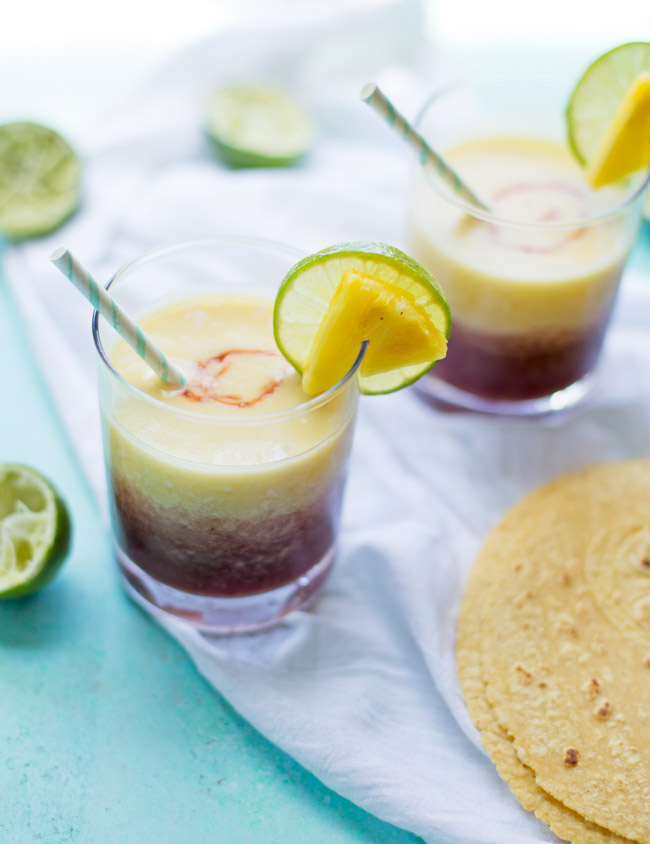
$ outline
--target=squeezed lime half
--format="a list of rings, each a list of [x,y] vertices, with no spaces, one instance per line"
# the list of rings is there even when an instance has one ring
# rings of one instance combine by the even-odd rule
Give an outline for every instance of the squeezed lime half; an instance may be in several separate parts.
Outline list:
[[[285,277],[279,289],[274,308],[274,333],[278,348],[299,373],[303,373],[314,340],[332,301],[334,295],[346,271],[352,270],[409,293],[418,307],[424,310],[437,329],[447,338],[450,331],[451,321],[449,308],[442,290],[431,274],[412,258],[396,248],[382,243],[355,242],[334,245],[307,257],[296,264]],[[366,394],[380,394],[392,392],[413,383],[433,366],[433,361],[395,368],[379,374],[359,377],[360,390]]]
[[[43,235],[55,229],[71,216],[79,204],[81,185],[81,166],[79,158],[67,141],[58,132],[36,123],[25,122],[0,125],[0,231],[12,240]]]
[[[275,167],[292,165],[312,147],[316,134],[313,122],[302,106],[282,91],[270,87],[258,85],[234,85],[219,88],[213,93],[208,106],[206,128],[224,162],[232,167]]]
[[[17,598],[33,593],[45,586],[55,575],[66,558],[69,550],[71,537],[71,523],[67,507],[50,481],[30,467],[19,464],[0,464],[0,599]]]

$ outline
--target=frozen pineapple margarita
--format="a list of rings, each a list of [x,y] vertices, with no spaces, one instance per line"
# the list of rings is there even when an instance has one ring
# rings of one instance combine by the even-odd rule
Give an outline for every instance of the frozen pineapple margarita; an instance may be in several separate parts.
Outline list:
[[[135,350],[117,335],[119,323],[94,320],[94,335],[100,357],[98,375],[111,514],[118,561],[131,594],[142,603],[185,618],[201,629],[222,632],[251,630],[274,622],[291,610],[308,604],[317,594],[331,570],[359,392],[384,393],[410,383],[445,355],[450,316],[442,293],[428,272],[398,250],[378,244],[346,244],[298,260],[294,251],[262,241],[222,239],[159,249],[125,266],[108,286],[118,306],[137,321],[139,335],[153,343],[184,379],[183,385],[169,387],[141,356],[136,333]]]
[[[454,317],[454,341],[447,359],[436,369],[437,376],[466,391],[498,399],[537,398],[572,384],[594,368],[630,244],[629,234],[617,219],[590,226],[573,223],[617,204],[622,195],[614,187],[595,193],[586,186],[579,166],[562,144],[533,138],[508,136],[476,139],[447,150],[447,159],[489,203],[494,216],[520,221],[521,226],[507,226],[471,216],[435,195],[424,181],[419,184],[412,206],[410,234],[412,251],[426,265],[434,268],[446,291]],[[557,227],[537,227],[535,222],[558,223]]]
[[[551,81],[511,78],[450,90],[431,101],[418,120],[420,130],[488,207],[485,211],[463,202],[431,174],[420,170],[414,180],[409,212],[409,244],[412,254],[435,274],[445,290],[455,325],[447,358],[437,367],[428,387],[434,395],[476,409],[521,413],[546,411],[567,406],[584,395],[595,367],[615,300],[622,271],[639,226],[642,197],[634,184],[617,182],[594,188],[566,142],[563,110],[567,97],[565,86]]]
[[[272,330],[273,300],[207,297],[177,301],[139,321],[142,328],[189,376],[185,389],[169,390],[123,340],[109,353],[112,365],[128,382],[166,409],[159,413],[155,405],[128,397],[116,404],[107,431],[107,447],[119,541],[129,558],[158,580],[179,590],[210,596],[242,596],[273,589],[295,580],[332,550],[353,424],[353,403],[343,412],[344,396],[307,412],[256,425],[258,414],[281,414],[308,401],[299,376],[276,348]]]

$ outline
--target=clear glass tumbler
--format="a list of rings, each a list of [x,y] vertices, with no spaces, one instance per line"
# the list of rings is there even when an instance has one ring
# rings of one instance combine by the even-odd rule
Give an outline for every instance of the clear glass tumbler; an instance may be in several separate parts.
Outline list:
[[[228,396],[227,412],[206,412],[203,404],[176,406],[131,384],[115,365],[118,340],[112,327],[94,315],[93,331],[98,357],[98,380],[107,478],[116,555],[127,590],[136,600],[185,619],[202,630],[220,632],[253,630],[273,623],[292,610],[309,604],[320,590],[333,564],[339,519],[359,393],[355,368],[326,394],[266,413],[263,400],[249,408]],[[251,297],[272,301],[285,274],[302,255],[286,247],[252,239],[223,238],[156,249],[122,267],[107,284],[112,296],[137,319],[189,298],[200,304],[216,294],[236,299]],[[238,387],[240,361],[228,371],[228,394],[245,394]]]
[[[410,252],[432,272],[446,292],[453,317],[448,356],[417,386],[429,397],[460,407],[486,412],[523,415],[563,410],[579,401],[590,389],[626,259],[637,235],[649,173],[639,172],[621,185],[592,190],[567,144],[564,113],[572,84],[545,78],[507,77],[458,86],[433,95],[416,120],[417,128],[434,148],[442,152],[488,207],[488,211],[467,203],[435,173],[419,165],[414,171],[409,207],[408,235]]]

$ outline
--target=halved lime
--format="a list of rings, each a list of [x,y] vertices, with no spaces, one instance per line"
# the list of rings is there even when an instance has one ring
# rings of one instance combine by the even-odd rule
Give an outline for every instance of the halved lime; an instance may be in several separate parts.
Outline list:
[[[579,162],[585,165],[593,158],[617,111],[638,76],[650,70],[650,42],[632,42],[614,48],[597,59],[586,69],[573,90],[566,109],[566,115],[569,144]]]
[[[303,373],[316,337],[327,315],[345,274],[351,272],[361,274],[392,289],[397,288],[408,295],[403,302],[413,304],[445,339],[449,336],[451,322],[449,308],[442,290],[430,273],[413,259],[394,247],[380,243],[357,242],[335,245],[303,259],[292,268],[283,280],[276,299],[274,311],[274,335],[279,349],[298,372]],[[360,390],[366,394],[382,394],[400,389],[415,381],[432,367],[437,360],[433,357],[428,360],[370,375],[360,375]],[[349,344],[349,321],[346,321],[346,337],[331,337],[333,343],[340,343],[341,353]],[[393,306],[397,299],[393,294],[390,298],[393,313],[386,313],[387,320],[399,318]],[[332,320],[331,325],[344,325],[340,320]],[[358,345],[352,352],[358,353]]]
[[[234,85],[216,89],[209,103],[206,128],[224,162],[232,167],[272,167],[292,165],[309,150],[315,139],[315,128],[311,119],[300,105],[283,92],[267,86],[247,85]]]
[[[71,524],[66,506],[51,483],[32,468],[19,464],[0,464],[0,599],[21,597],[39,590],[53,578],[68,554],[71,535]]]
[[[76,210],[80,199],[81,165],[76,153],[62,136],[50,128],[34,123],[25,122],[0,125],[0,232],[13,239],[26,238],[45,234],[61,225]]]

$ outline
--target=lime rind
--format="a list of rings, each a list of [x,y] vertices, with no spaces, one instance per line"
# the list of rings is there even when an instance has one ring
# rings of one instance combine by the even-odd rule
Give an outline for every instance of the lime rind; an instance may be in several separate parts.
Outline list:
[[[382,395],[398,391],[414,383],[434,367],[438,360],[424,365],[420,364],[409,367],[397,369],[379,375],[359,378],[360,392],[366,395]]]
[[[256,85],[232,85],[216,89],[209,103],[206,124],[206,130],[223,161],[232,168],[291,166],[298,162],[312,147],[316,134],[313,122],[302,106],[284,93],[268,86]]]
[[[232,169],[265,168],[265,167],[276,168],[288,167],[296,164],[306,155],[307,149],[293,155],[283,156],[272,156],[249,150],[238,148],[224,142],[208,131],[208,135],[223,162]]]
[[[387,244],[368,242],[355,242],[331,246],[303,259],[292,268],[281,283],[276,299],[274,314],[274,333],[277,347],[299,373],[303,372],[313,340],[345,271],[352,269],[384,282],[396,285],[412,294],[417,304],[424,308],[438,330],[448,339],[451,325],[450,311],[442,290],[432,275],[420,264],[400,250]],[[359,376],[360,391],[365,394],[382,394],[396,391],[414,382],[435,366],[435,362],[415,365],[372,376]]]
[[[614,117],[617,110],[635,79],[642,73],[650,71],[650,42],[631,42],[616,47],[599,57],[586,69],[578,81],[567,104],[565,115],[568,129],[568,143],[576,158],[583,165],[591,160]]]
[[[21,464],[0,464],[0,598],[19,598],[35,592],[47,584],[56,574],[68,554],[71,536],[71,524],[66,506],[50,482],[31,468]]]
[[[81,164],[77,155],[65,139],[58,132],[39,124],[26,122],[0,125],[0,232],[14,240],[44,235],[56,229],[76,211],[81,198]]]

